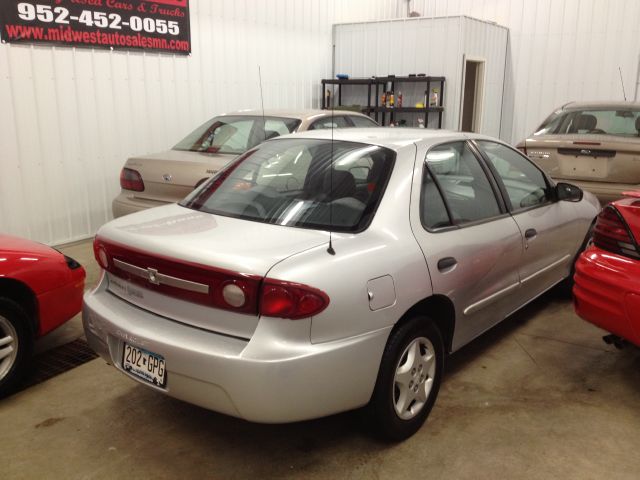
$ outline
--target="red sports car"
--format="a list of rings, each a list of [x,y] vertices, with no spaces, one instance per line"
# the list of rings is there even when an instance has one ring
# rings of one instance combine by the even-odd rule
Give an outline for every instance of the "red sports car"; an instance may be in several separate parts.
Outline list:
[[[0,396],[9,393],[22,376],[29,361],[34,340],[46,334],[70,319],[81,310],[85,275],[85,271],[79,263],[54,249],[38,243],[15,237],[0,235]]]
[[[593,232],[593,245],[583,252],[576,264],[575,284],[573,289],[575,310],[579,316],[614,335],[613,340],[619,346],[621,338],[640,347],[640,248],[637,240],[640,239],[640,192],[624,192],[625,198],[608,204],[598,216]],[[610,342],[613,337],[604,337]]]

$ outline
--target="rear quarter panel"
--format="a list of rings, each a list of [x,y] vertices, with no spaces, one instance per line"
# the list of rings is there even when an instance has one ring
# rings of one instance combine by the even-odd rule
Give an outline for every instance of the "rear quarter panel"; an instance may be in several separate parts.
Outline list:
[[[431,294],[431,283],[425,260],[413,235],[409,221],[409,204],[415,154],[415,145],[402,148],[398,154],[393,172],[381,203],[372,223],[367,230],[358,234],[333,234],[333,244],[336,254],[331,256],[327,251],[328,244],[295,255],[274,266],[267,277],[306,284],[324,291],[330,298],[330,306],[312,319],[310,337],[313,344],[350,337],[393,326],[403,314],[417,302]],[[392,288],[395,299],[391,305],[373,311],[368,297],[368,282],[387,275],[392,278]]]

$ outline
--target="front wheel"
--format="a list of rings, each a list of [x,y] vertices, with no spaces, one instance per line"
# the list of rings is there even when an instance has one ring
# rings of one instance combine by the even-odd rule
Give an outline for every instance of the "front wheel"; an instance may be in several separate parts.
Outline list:
[[[443,370],[444,350],[441,333],[431,320],[421,315],[411,319],[392,332],[384,351],[376,384],[368,409],[372,421],[377,433],[387,440],[400,441],[411,436],[423,425],[435,402],[439,389]]]
[[[33,343],[27,326],[28,318],[25,312],[17,303],[5,298],[0,298],[0,398],[5,396],[12,392],[23,378],[28,366]]]

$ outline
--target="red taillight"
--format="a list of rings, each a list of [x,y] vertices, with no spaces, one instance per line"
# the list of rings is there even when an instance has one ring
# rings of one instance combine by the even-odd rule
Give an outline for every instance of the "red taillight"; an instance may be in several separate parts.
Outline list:
[[[242,313],[254,315],[258,313],[258,299],[262,277],[235,272],[178,259],[170,258],[155,254],[151,254],[129,247],[105,241],[97,237],[93,244],[97,262],[107,271],[119,277],[160,293],[186,301]],[[103,265],[103,259],[106,255],[107,265]]]
[[[105,248],[99,243],[96,236],[93,243],[94,255],[98,263],[103,269],[108,270],[110,265],[109,255]]]
[[[598,216],[594,229],[593,236],[593,241],[594,245],[601,249],[636,259],[640,259],[640,253],[638,250],[637,244],[624,219],[615,207],[607,205]]]
[[[263,283],[260,305],[260,314],[264,316],[286,318],[294,320],[313,316],[318,314],[324,310],[329,304],[329,297],[323,292],[319,290],[305,285],[271,279],[266,279]]]
[[[143,180],[139,172],[135,170],[128,168],[123,168],[120,175],[120,184],[122,189],[123,189],[141,192],[145,189]]]
[[[313,316],[324,310],[329,304],[329,297],[322,291],[305,285],[271,279],[262,280],[260,276],[244,274],[181,260],[150,254],[131,248],[105,241],[97,236],[94,241],[94,251],[96,259],[102,268],[119,277],[169,296],[196,303],[245,314],[285,318],[294,320]]]

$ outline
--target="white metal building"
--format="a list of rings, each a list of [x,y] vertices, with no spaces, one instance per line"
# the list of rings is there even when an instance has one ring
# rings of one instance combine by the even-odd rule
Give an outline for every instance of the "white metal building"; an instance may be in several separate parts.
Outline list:
[[[220,112],[259,106],[258,65],[262,67],[265,108],[319,106],[320,80],[332,74],[332,25],[340,23],[385,20],[407,17],[407,9],[426,17],[469,16],[508,28],[501,127],[497,114],[485,119],[484,127],[513,143],[528,133],[555,107],[571,100],[622,99],[621,76],[629,99],[637,94],[640,3],[635,0],[565,0],[561,1],[495,0],[269,0],[219,1],[190,0],[193,55],[186,57],[159,54],[42,46],[0,45],[0,135],[2,175],[0,179],[0,230],[55,245],[90,236],[110,217],[110,202],[118,191],[118,173],[127,155],[165,150],[200,122]]]

